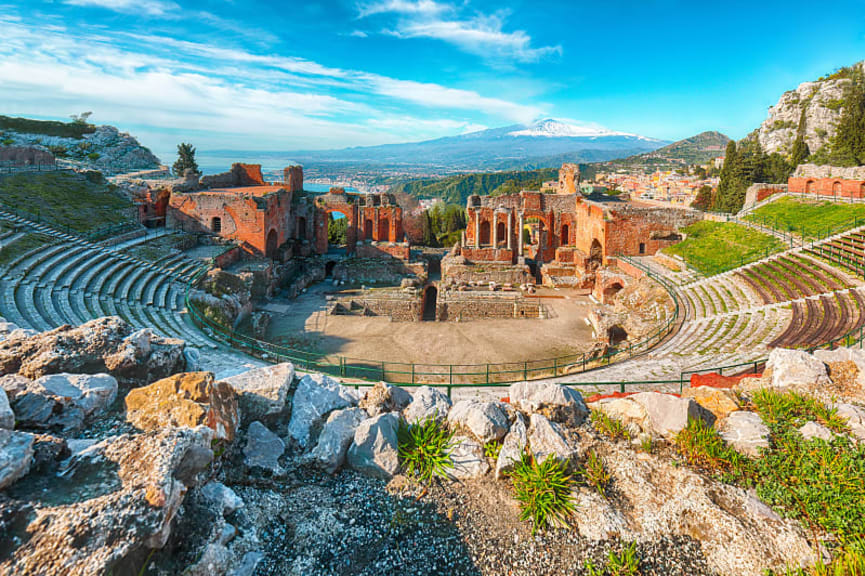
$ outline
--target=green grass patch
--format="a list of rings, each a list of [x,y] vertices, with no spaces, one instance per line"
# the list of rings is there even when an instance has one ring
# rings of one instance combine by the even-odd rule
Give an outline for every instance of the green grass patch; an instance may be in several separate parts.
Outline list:
[[[540,464],[529,453],[524,452],[519,461],[515,462],[514,468],[509,474],[512,480],[515,497],[521,508],[520,521],[532,521],[532,533],[552,527],[568,527],[570,518],[575,511],[575,505],[570,493],[575,481],[568,471],[568,462],[551,455]]]
[[[783,249],[785,245],[774,237],[738,224],[726,222],[701,221],[684,228],[687,237],[684,241],[664,249],[665,253],[683,258],[689,265],[705,275],[717,274],[756,260]]]
[[[0,265],[4,265],[31,250],[51,243],[52,239],[45,235],[33,233],[29,233],[13,241],[0,247]]]
[[[612,476],[606,468],[603,461],[595,450],[589,450],[587,454],[585,463],[582,469],[582,476],[587,485],[596,491],[603,498],[607,498],[607,487],[612,479]]]
[[[456,446],[453,441],[454,432],[450,431],[433,416],[419,422],[408,424],[401,420],[398,430],[398,451],[401,464],[407,475],[426,484],[436,477],[444,478],[453,466],[450,455]]]
[[[630,440],[631,436],[626,427],[617,419],[612,418],[602,411],[596,409],[591,411],[591,421],[597,431],[612,440]]]
[[[687,425],[675,438],[675,443],[680,453],[684,456],[688,463],[704,470],[726,482],[749,484],[753,473],[753,468],[750,460],[728,445],[713,426],[700,419],[690,419]]]
[[[4,116],[0,115],[0,131],[7,130],[29,134],[39,134],[47,136],[81,139],[87,134],[95,132],[96,126],[83,122],[72,122],[44,121],[24,118]]]
[[[61,230],[69,229],[77,233],[87,233],[100,228],[131,222],[134,218],[132,202],[96,173],[76,174],[65,172],[20,174],[0,179],[0,198],[4,204],[14,209],[25,211],[38,216],[43,221]]]
[[[746,220],[762,224],[777,230],[794,233],[807,238],[823,237],[829,233],[838,233],[853,227],[858,217],[860,225],[865,224],[865,205],[830,201],[814,202],[805,201],[785,197],[765,205],[744,216]]]
[[[586,561],[584,568],[588,576],[638,576],[641,574],[640,569],[640,561],[636,549],[636,543],[632,543],[624,546],[619,551],[609,550],[605,564],[599,567],[589,560]]]

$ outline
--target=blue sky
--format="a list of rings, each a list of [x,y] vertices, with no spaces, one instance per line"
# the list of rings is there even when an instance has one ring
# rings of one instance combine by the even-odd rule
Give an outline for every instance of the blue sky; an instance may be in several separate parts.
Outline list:
[[[476,0],[334,0],[330,2],[211,0],[25,0],[0,2],[0,113],[62,119],[79,112],[94,111],[92,122],[116,124],[167,158],[178,141],[191,141],[201,149],[285,150],[327,148],[420,140],[550,117],[671,140],[715,129],[737,138],[758,126],[781,93],[805,81],[865,58],[865,0],[824,2],[684,2],[660,0],[595,2],[532,0],[505,3]]]

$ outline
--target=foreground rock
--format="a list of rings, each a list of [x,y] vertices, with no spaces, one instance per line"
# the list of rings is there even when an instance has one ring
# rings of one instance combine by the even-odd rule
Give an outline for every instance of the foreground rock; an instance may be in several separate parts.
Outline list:
[[[623,423],[633,437],[642,432],[667,439],[671,439],[687,426],[689,419],[702,419],[711,423],[715,420],[713,414],[689,398],[680,398],[673,395],[656,392],[642,392],[622,398],[608,398],[592,403],[593,408],[603,411],[606,415]]]
[[[507,433],[509,428],[509,419],[501,403],[497,402],[480,402],[473,400],[464,400],[456,403],[447,415],[447,420],[452,429],[468,431],[483,444],[488,442],[502,440]]]
[[[778,389],[791,389],[805,392],[827,386],[831,384],[825,364],[813,356],[802,350],[773,349],[770,354],[766,366],[766,372],[771,374],[771,386]]]
[[[223,380],[237,392],[239,406],[243,420],[250,421],[266,419],[282,414],[286,407],[287,396],[295,375],[294,365],[289,362],[257,368]]]
[[[509,399],[514,406],[528,413],[540,413],[555,422],[564,423],[574,426],[580,425],[588,415],[589,411],[580,393],[571,388],[553,383],[519,382],[511,385],[509,389]]]
[[[209,372],[190,372],[175,375],[158,381],[150,385],[131,390],[126,397],[127,420],[135,426],[143,430],[157,430],[167,426],[177,427],[206,425],[213,430],[216,439],[232,441],[240,423],[236,394],[231,386],[223,382],[214,382],[213,374]]]
[[[404,409],[403,414],[404,419],[409,423],[415,423],[423,421],[431,417],[436,418],[440,423],[447,419],[448,413],[452,405],[450,398],[445,394],[434,388],[427,386],[421,386],[416,390],[412,396],[412,402]]]
[[[258,467],[269,470],[272,474],[278,474],[283,470],[279,464],[279,459],[285,451],[285,444],[280,438],[260,422],[256,421],[250,424],[247,431],[247,442],[244,448],[244,463],[249,467]]]
[[[0,429],[0,491],[26,475],[29,472],[34,453],[33,447],[35,438],[31,434],[4,429]]]
[[[4,389],[0,385],[0,428],[10,429],[14,428],[15,422],[15,416],[8,399],[8,397]]]
[[[130,325],[118,317],[105,317],[88,322],[77,327],[67,325],[25,338],[8,338],[0,343],[0,375],[17,373],[32,380],[49,374],[66,373],[80,374],[109,373],[123,383],[138,384],[151,382],[183,370],[185,366],[184,348],[186,344],[181,340],[158,337],[149,330],[134,331]]]
[[[707,386],[699,386],[685,388],[682,393],[683,397],[692,399],[705,409],[712,413],[716,420],[721,420],[731,413],[740,409],[740,404],[732,390]]]
[[[289,434],[301,447],[305,447],[309,444],[311,431],[313,427],[321,424],[326,416],[334,410],[341,409],[356,405],[358,401],[357,397],[353,390],[345,387],[335,380],[325,375],[305,375],[299,382],[293,398],[292,412],[288,427]]]
[[[527,430],[524,417],[518,413],[508,433],[505,437],[498,456],[495,473],[496,478],[500,478],[513,469],[515,462],[519,461],[526,448],[528,441]]]
[[[80,429],[87,418],[100,413],[113,403],[116,398],[118,387],[117,379],[107,374],[54,374],[38,378],[34,382],[20,375],[9,375],[0,377],[0,385],[9,396],[19,427],[27,429],[55,429],[67,432],[74,432]]]
[[[309,455],[308,460],[314,463],[329,474],[335,473],[344,463],[346,454],[354,439],[355,433],[358,427],[368,416],[365,410],[361,408],[350,408],[332,412],[325,423],[316,445]]]
[[[752,457],[758,457],[760,449],[768,447],[770,430],[757,413],[744,411],[737,411],[731,413],[723,422],[719,431],[723,439],[739,452]]]
[[[535,460],[539,462],[545,461],[548,457],[553,456],[561,460],[569,461],[578,456],[578,449],[569,442],[561,425],[551,421],[541,414],[531,414],[530,423],[527,434],[529,447]]]
[[[210,446],[212,432],[206,428],[192,429],[171,429],[137,435],[125,435],[109,438],[72,458],[52,487],[58,494],[53,505],[17,498],[9,499],[0,504],[2,517],[25,526],[29,537],[20,541],[3,541],[1,547],[14,553],[0,562],[0,573],[19,574],[137,574],[140,558],[129,564],[135,553],[142,552],[145,558],[147,549],[163,547],[170,533],[172,520],[180,507],[187,489],[197,482],[200,474],[208,467],[213,455]]]
[[[398,472],[399,468],[397,431],[400,419],[393,413],[385,413],[362,422],[356,429],[353,442],[347,453],[347,463],[354,470],[376,478],[389,479]]]
[[[489,471],[490,467],[484,454],[484,446],[471,437],[457,435],[453,437],[454,446],[450,456],[453,467],[448,470],[448,476],[459,480],[473,478],[477,478],[483,476]]]
[[[412,396],[407,392],[401,388],[390,385],[383,382],[379,382],[365,393],[359,404],[371,417],[386,412],[399,412],[408,406],[412,401]]]

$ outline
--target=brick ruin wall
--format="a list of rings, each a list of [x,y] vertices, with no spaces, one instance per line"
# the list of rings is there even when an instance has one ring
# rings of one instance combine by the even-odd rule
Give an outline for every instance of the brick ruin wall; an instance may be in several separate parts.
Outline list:
[[[546,311],[540,300],[526,298],[518,293],[507,294],[493,293],[461,292],[451,290],[440,294],[437,301],[437,317],[443,321],[467,321],[481,319],[504,319],[537,318],[546,316]]]
[[[743,207],[746,208],[758,203],[775,194],[783,193],[788,191],[788,186],[785,184],[775,184],[755,183],[747,188]]]
[[[202,176],[199,181],[201,188],[226,188],[256,186],[266,185],[261,170],[261,165],[253,164],[234,163],[229,171],[217,174]]]
[[[681,209],[627,205],[610,210],[614,217],[603,223],[605,228],[603,245],[605,259],[618,254],[633,256],[644,254],[652,255],[662,248],[673,244],[679,240],[678,229],[702,220],[703,214],[697,211]]]
[[[376,295],[375,292],[335,297],[329,308],[329,314],[338,315],[380,316],[387,317],[392,321],[403,322],[411,322],[420,321],[423,303],[418,295],[390,291],[385,295]]]
[[[444,257],[441,264],[442,277],[451,282],[460,283],[478,282],[504,284],[520,285],[534,280],[527,265],[514,265],[491,262],[480,262],[476,264],[467,263],[463,260],[454,261],[453,257]]]
[[[844,167],[822,166],[811,164],[804,164],[797,167],[794,173],[788,180],[788,191],[795,193],[807,193],[848,198],[865,198],[865,167]]]

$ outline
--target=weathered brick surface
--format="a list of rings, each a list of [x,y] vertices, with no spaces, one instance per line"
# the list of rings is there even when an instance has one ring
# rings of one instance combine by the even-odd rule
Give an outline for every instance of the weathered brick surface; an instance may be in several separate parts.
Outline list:
[[[788,179],[788,188],[790,192],[797,193],[807,193],[846,198],[865,198],[865,179],[861,180],[846,180],[835,178],[820,178],[792,177]]]

